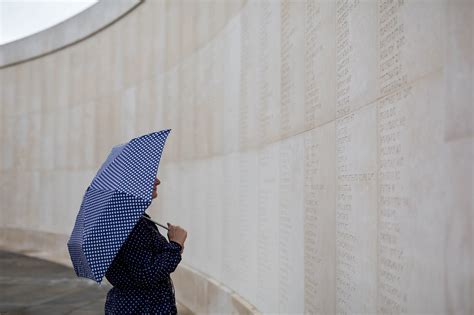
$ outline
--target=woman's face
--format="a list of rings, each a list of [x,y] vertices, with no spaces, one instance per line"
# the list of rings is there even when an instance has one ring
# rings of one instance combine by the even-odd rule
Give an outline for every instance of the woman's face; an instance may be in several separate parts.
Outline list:
[[[156,198],[158,194],[157,193],[157,187],[160,183],[160,180],[157,178],[155,178],[152,194],[152,199],[155,199]]]

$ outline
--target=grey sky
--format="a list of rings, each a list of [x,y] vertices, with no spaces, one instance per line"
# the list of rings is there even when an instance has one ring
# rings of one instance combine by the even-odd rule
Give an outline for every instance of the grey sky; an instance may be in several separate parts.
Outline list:
[[[35,33],[57,24],[66,19],[82,11],[97,2],[97,0],[0,0],[0,45],[10,42]]]

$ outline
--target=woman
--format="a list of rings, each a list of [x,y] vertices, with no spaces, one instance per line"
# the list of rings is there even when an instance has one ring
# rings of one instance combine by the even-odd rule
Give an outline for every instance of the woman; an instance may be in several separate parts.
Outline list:
[[[185,241],[187,237],[187,232],[179,226],[175,226],[168,223],[168,235],[169,243],[160,233],[153,222],[141,217],[138,222],[117,254],[105,275],[107,279],[114,287],[108,292],[105,305],[105,314],[177,314],[176,304],[173,285],[170,275],[180,263]],[[156,177],[153,190],[152,199],[157,198],[157,187],[161,181]],[[149,218],[148,214],[143,214]]]

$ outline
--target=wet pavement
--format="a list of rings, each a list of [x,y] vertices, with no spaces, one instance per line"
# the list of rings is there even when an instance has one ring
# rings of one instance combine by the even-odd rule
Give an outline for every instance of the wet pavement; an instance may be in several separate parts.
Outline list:
[[[18,315],[23,314],[58,314],[81,315],[104,314],[104,306],[107,292],[112,287],[104,282],[100,285],[91,280],[77,277],[73,269],[60,264],[32,257],[6,251],[0,250],[0,314]],[[178,303],[178,313],[185,315],[192,314]]]

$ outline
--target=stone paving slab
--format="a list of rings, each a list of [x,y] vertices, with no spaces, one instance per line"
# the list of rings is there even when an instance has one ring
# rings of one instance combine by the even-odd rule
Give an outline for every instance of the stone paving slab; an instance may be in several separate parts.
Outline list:
[[[62,314],[75,315],[89,315],[104,314],[104,308],[106,295],[111,286],[105,282],[100,286],[92,280],[77,277],[72,269],[66,266],[48,261],[0,249],[0,314],[19,315],[33,314],[38,315]],[[183,315],[193,314],[187,309],[178,303],[178,314]]]

